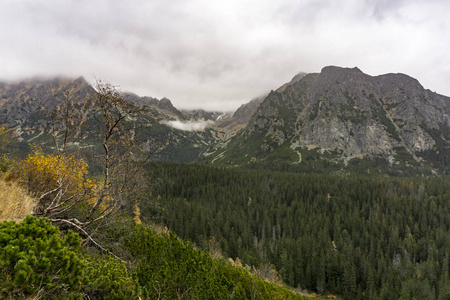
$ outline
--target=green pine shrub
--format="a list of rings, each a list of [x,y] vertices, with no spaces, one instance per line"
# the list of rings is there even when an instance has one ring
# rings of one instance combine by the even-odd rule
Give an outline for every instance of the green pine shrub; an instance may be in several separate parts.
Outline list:
[[[144,299],[305,299],[304,297],[250,274],[246,269],[233,266],[220,259],[213,259],[209,253],[195,249],[190,242],[181,241],[174,233],[166,233],[158,234],[152,229],[136,225],[132,235],[126,244],[138,262],[134,270],[133,277],[142,288]]]
[[[91,299],[117,300],[124,299],[137,299],[136,295],[137,295],[140,287],[134,285],[131,275],[128,271],[124,263],[110,256],[104,257],[88,257],[88,263],[85,269],[85,285],[82,290],[84,295]]]
[[[23,298],[27,296],[39,295],[45,298],[51,298],[58,295],[67,298],[75,298],[80,297],[80,289],[83,279],[83,269],[86,263],[80,256],[81,238],[71,230],[62,237],[58,228],[53,226],[46,219],[27,216],[23,222],[19,223],[12,221],[0,223],[0,298]]]
[[[51,224],[47,219],[28,216],[20,224],[13,221],[0,223],[0,299],[18,299],[32,297],[47,299],[57,298],[70,299],[80,299],[84,297],[91,299],[135,299],[139,288],[133,284],[133,280],[124,263],[107,255],[98,257],[86,255],[81,247],[81,239],[79,235],[69,230],[66,234],[62,235],[59,229]]]

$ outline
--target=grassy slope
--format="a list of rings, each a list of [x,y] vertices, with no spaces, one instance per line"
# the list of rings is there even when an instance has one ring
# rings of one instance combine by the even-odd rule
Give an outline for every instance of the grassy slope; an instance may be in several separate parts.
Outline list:
[[[35,200],[28,195],[29,194],[14,181],[6,181],[0,177],[0,221],[10,220],[19,221],[23,220],[25,216],[31,213],[35,205]]]

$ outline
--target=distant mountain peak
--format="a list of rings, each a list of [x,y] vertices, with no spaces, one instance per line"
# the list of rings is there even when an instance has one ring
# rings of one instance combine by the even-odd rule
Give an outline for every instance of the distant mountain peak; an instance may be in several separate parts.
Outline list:
[[[298,81],[303,78],[303,77],[307,75],[307,73],[303,72],[301,72],[297,74],[292,78],[293,79],[289,82],[292,83],[296,82]]]
[[[304,75],[296,81],[287,83],[278,89],[270,92],[250,119],[246,128],[226,145],[234,155],[228,157],[223,151],[217,161],[226,160],[234,164],[238,160],[254,158],[264,160],[279,155],[277,151],[282,151],[284,157],[297,157],[295,153],[304,149],[319,149],[321,153],[330,152],[336,161],[340,160],[346,162],[354,158],[365,157],[380,157],[392,164],[400,162],[412,166],[429,162],[436,168],[440,168],[440,164],[450,161],[450,98],[436,94],[424,89],[417,80],[404,74],[388,74],[373,77],[364,73],[359,68],[345,68],[329,66],[322,69],[321,73]]]
[[[159,107],[162,108],[166,109],[167,108],[172,108],[173,106],[172,102],[168,99],[168,98],[164,97],[159,101]]]
[[[353,68],[336,66],[329,65],[331,66],[326,66],[322,68],[321,73],[336,72],[345,72],[360,73],[364,73],[357,67],[353,67]]]
[[[319,75],[319,80],[334,81],[344,81],[349,79],[350,78],[363,78],[366,76],[370,76],[368,75],[363,73],[360,69],[356,67],[352,68],[347,68],[332,66],[327,66],[322,69]]]

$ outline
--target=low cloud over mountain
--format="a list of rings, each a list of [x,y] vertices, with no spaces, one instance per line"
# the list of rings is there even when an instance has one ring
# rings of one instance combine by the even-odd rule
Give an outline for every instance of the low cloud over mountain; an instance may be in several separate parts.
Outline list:
[[[214,121],[208,120],[199,120],[193,121],[195,120],[184,121],[176,120],[173,120],[169,121],[165,121],[161,122],[171,127],[179,130],[188,131],[202,131],[206,129],[209,126],[214,123]]]

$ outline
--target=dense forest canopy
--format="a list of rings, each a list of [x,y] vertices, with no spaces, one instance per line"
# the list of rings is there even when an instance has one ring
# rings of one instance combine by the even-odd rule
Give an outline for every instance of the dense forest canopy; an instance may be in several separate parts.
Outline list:
[[[357,297],[392,299],[414,297],[418,299],[448,299],[450,291],[449,272],[450,237],[450,181],[448,177],[428,178],[380,178],[352,177],[219,168],[196,165],[156,163],[148,168],[151,180],[156,181],[153,194],[140,203],[141,219],[149,221],[160,221],[183,238],[191,240],[200,246],[207,249],[212,238],[218,241],[225,256],[238,257],[243,263],[260,267],[266,264],[273,265],[288,284],[315,292],[340,294],[350,299]]]

